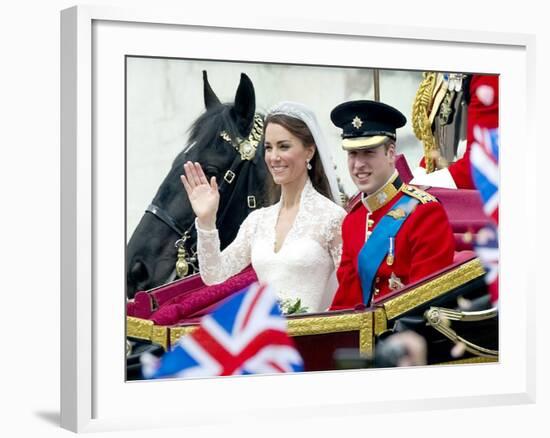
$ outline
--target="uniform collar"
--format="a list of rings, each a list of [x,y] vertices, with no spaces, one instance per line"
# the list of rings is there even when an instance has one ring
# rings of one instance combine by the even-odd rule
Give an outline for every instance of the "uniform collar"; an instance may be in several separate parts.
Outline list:
[[[361,199],[363,204],[370,213],[374,212],[388,203],[399,193],[403,184],[399,176],[399,174],[396,169],[387,182],[379,189],[371,195],[362,194]]]

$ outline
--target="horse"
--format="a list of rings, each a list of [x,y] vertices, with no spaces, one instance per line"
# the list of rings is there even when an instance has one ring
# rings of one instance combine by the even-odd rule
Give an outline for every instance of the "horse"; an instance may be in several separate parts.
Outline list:
[[[176,259],[180,277],[200,270],[196,260],[196,232],[194,228],[194,215],[188,198],[180,181],[184,163],[188,161],[200,162],[208,178],[215,176],[219,183],[220,201],[216,224],[220,234],[220,242],[222,250],[234,239],[241,223],[252,210],[266,205],[265,184],[267,169],[264,161],[263,132],[263,115],[255,113],[256,108],[254,87],[249,77],[242,72],[233,103],[221,103],[209,84],[206,71],[203,71],[204,111],[191,126],[188,145],[176,156],[169,171],[128,242],[126,254],[127,297],[132,299],[137,291],[152,289],[174,279]]]

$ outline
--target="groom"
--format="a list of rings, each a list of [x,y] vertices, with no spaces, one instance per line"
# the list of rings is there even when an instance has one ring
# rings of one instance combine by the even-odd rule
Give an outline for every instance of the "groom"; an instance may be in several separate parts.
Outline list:
[[[331,121],[342,130],[342,148],[347,151],[349,173],[362,195],[361,201],[348,213],[342,225],[343,253],[337,274],[339,285],[330,310],[354,308],[362,305],[369,306],[373,299],[377,301],[393,291],[422,278],[451,264],[454,252],[454,237],[445,211],[433,196],[413,186],[403,184],[395,167],[396,153],[396,129],[406,125],[406,117],[395,108],[380,102],[361,100],[342,103],[331,111]]]

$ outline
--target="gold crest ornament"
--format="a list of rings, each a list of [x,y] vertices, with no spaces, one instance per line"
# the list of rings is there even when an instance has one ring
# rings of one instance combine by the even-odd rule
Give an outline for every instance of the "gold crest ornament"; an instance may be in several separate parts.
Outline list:
[[[352,125],[357,129],[358,129],[363,125],[363,121],[357,116],[355,116],[352,122]]]
[[[240,154],[242,160],[252,160],[254,157],[263,133],[263,127],[264,123],[263,118],[259,115],[255,113],[253,127],[247,139],[237,138],[237,145],[232,141],[230,136],[226,131],[222,131],[220,135],[223,139],[234,147]]]
[[[406,216],[406,212],[401,208],[397,208],[388,212],[387,215],[391,217],[396,220],[400,219]]]

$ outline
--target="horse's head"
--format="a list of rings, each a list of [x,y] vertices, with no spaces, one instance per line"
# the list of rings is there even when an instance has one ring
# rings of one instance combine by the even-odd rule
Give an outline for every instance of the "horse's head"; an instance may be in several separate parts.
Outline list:
[[[136,228],[127,246],[127,295],[132,298],[138,290],[148,290],[172,280],[177,254],[175,243],[187,230],[189,234],[185,249],[191,253],[196,245],[196,234],[193,226],[194,216],[189,201],[180,181],[184,163],[189,160],[200,162],[208,178],[215,175],[220,187],[220,207],[218,211],[217,221],[222,249],[233,240],[242,221],[250,211],[263,205],[263,192],[266,170],[263,158],[263,145],[260,140],[264,120],[255,113],[255,95],[252,81],[243,73],[233,103],[222,104],[209,85],[206,73],[203,71],[205,112],[194,122],[190,130],[189,145],[174,159],[171,169],[160,186],[152,202]]]

